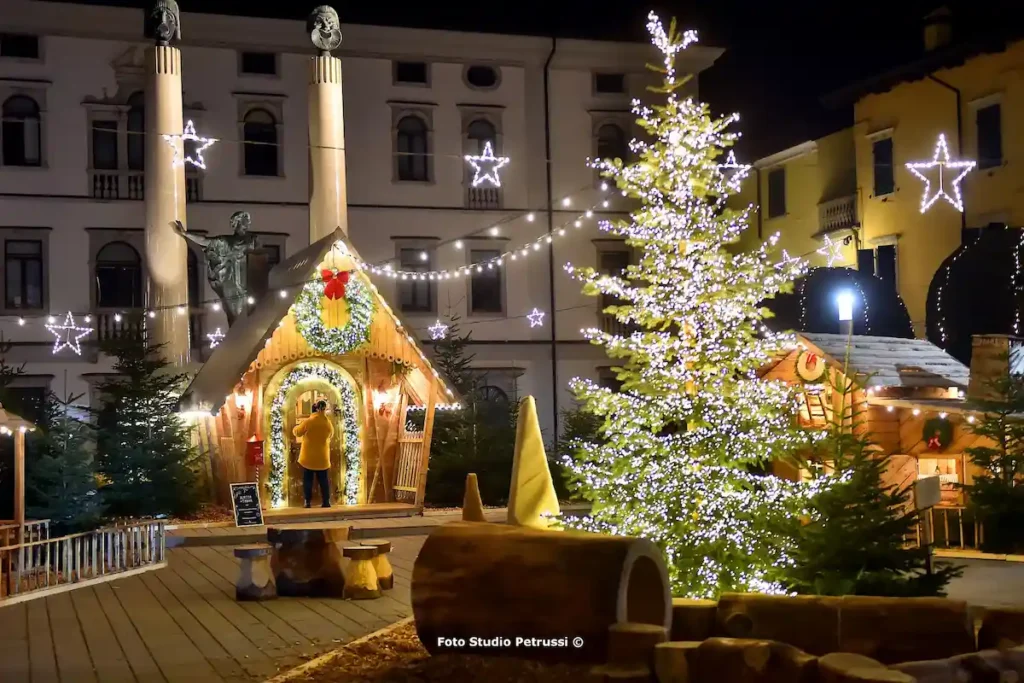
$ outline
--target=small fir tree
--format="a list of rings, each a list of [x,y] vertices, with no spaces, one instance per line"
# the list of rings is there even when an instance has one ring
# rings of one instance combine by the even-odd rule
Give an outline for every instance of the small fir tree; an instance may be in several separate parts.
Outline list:
[[[795,539],[790,552],[792,562],[781,569],[781,582],[797,593],[828,595],[863,595],[902,597],[943,595],[945,586],[961,572],[955,567],[943,564],[928,572],[928,549],[907,545],[918,527],[919,517],[910,499],[911,491],[884,482],[890,459],[872,441],[865,429],[862,406],[855,405],[852,382],[838,377],[831,386],[841,397],[839,408],[834,410],[823,439],[811,439],[807,464],[814,477],[827,484],[810,502],[807,516],[800,520],[790,519],[785,534]]]
[[[753,252],[736,254],[727,249],[748,225],[751,209],[735,211],[725,201],[737,190],[745,172],[726,161],[725,152],[738,136],[727,129],[736,117],[713,119],[707,106],[678,93],[688,80],[675,74],[676,56],[697,38],[693,32],[678,34],[673,24],[667,33],[653,13],[648,26],[663,61],[662,106],[633,105],[648,140],[630,143],[637,161],[603,160],[594,163],[626,195],[641,203],[628,220],[600,224],[602,229],[621,238],[638,252],[640,262],[629,266],[624,277],[568,267],[591,295],[605,294],[625,303],[604,309],[636,332],[624,336],[588,329],[587,336],[620,362],[621,391],[613,391],[588,381],[574,380],[574,391],[586,410],[602,419],[601,441],[584,445],[568,463],[581,496],[594,503],[590,517],[567,522],[574,527],[650,538],[664,549],[674,594],[708,598],[727,591],[779,592],[784,588],[769,578],[774,567],[786,563],[785,540],[772,532],[786,515],[799,508],[803,485],[757,474],[772,459],[790,454],[803,439],[793,420],[794,392],[782,383],[759,380],[757,371],[795,342],[791,335],[774,334],[762,322],[768,314],[758,303],[790,287],[806,266],[796,258],[774,263],[770,257],[777,235]]]
[[[140,342],[123,342],[110,347],[109,352],[115,357],[114,370],[116,374],[99,386],[99,407],[96,413],[98,470],[101,475],[101,495],[110,515],[121,517],[145,517],[167,515],[185,516],[195,511],[199,502],[196,477],[193,469],[196,453],[192,446],[188,428],[177,414],[177,399],[185,380],[183,375],[171,372],[168,363],[158,354],[159,348]]]
[[[24,401],[18,396],[9,390],[11,383],[20,375],[24,373],[24,364],[15,365],[8,362],[8,355],[11,349],[11,343],[5,340],[0,332],[0,402],[6,410],[13,412],[29,419],[34,419],[37,406],[23,405]],[[13,440],[0,438],[0,481],[13,481],[14,475],[14,453]],[[0,486],[0,518],[9,519],[14,517],[13,504],[13,487]]]
[[[985,437],[991,444],[966,449],[966,453],[981,472],[975,475],[972,484],[964,487],[968,494],[968,505],[984,528],[982,550],[996,553],[1012,553],[1024,551],[1024,418],[1024,378],[1011,375],[991,383],[999,399],[979,401],[977,406],[984,411],[982,418],[968,428],[977,436]]]
[[[102,513],[94,460],[91,427],[79,414],[83,410],[73,405],[78,396],[62,400],[51,392],[45,397],[36,431],[31,433],[27,441],[26,474],[26,516],[33,519],[49,519],[51,523],[51,535],[64,535],[94,528],[101,522]]]

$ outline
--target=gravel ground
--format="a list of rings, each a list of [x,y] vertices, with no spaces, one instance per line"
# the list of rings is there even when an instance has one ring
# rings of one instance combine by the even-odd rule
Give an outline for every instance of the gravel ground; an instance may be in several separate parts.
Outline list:
[[[491,658],[457,655],[430,656],[423,648],[416,635],[413,623],[409,622],[376,638],[341,648],[336,651],[337,656],[320,667],[290,680],[303,683],[466,683],[478,681],[485,683],[586,683],[594,679],[590,676],[588,667],[560,665],[546,665],[507,658]]]

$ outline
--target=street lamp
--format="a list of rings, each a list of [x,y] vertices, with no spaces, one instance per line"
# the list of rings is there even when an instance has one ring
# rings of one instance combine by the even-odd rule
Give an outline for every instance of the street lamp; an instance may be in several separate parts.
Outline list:
[[[855,299],[853,293],[848,290],[842,290],[836,296],[836,300],[838,311],[838,317],[840,325],[840,332],[852,335],[853,331],[853,310]]]

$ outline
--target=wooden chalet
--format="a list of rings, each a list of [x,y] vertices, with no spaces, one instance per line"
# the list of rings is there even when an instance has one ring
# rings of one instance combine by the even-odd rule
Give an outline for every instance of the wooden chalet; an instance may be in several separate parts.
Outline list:
[[[323,397],[331,405],[336,434],[331,449],[332,503],[343,506],[386,505],[414,510],[423,504],[426,473],[435,410],[457,406],[455,394],[429,362],[410,332],[361,270],[357,254],[339,229],[274,268],[269,274],[269,293],[228,330],[182,396],[179,407],[193,424],[196,444],[207,456],[207,473],[217,500],[228,505],[230,483],[259,481],[263,507],[302,507],[301,469],[297,464],[299,442],[291,435],[294,427],[309,416],[312,403]],[[326,352],[320,340],[360,321],[364,328],[363,341],[342,353]],[[363,313],[354,312],[348,296],[325,297],[323,283],[343,273],[347,287],[362,291]],[[307,320],[310,300],[318,302],[319,336],[303,335],[297,316],[305,295]],[[409,412],[423,410],[422,428],[409,429]],[[309,300],[311,283],[320,286]]]

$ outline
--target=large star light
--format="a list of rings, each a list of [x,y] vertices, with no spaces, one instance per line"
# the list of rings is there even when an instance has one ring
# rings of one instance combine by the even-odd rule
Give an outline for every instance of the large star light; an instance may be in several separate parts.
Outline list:
[[[205,162],[202,153],[218,141],[217,139],[200,137],[196,133],[193,122],[189,120],[185,126],[183,134],[166,134],[162,136],[174,150],[174,158],[171,166],[190,164],[201,169],[206,169]],[[185,153],[184,141],[192,141],[196,143],[194,157]],[[180,139],[182,144],[180,153],[177,143]]]
[[[537,327],[541,327],[543,324],[543,320],[545,313],[536,308],[535,308],[526,316],[529,321],[531,328]]]
[[[746,177],[751,167],[750,165],[738,163],[734,151],[730,150],[727,156],[725,163],[717,165],[726,179],[726,185],[733,189],[738,189],[739,186]]]
[[[46,327],[55,337],[55,343],[53,349],[53,354],[56,354],[66,347],[74,351],[77,355],[81,355],[81,351],[80,340],[92,332],[93,328],[86,328],[77,326],[74,320],[72,313],[68,311],[64,325],[58,325],[54,323],[47,324]]]
[[[816,253],[825,256],[827,260],[827,265],[830,269],[837,260],[843,260],[842,250],[843,242],[833,242],[827,234],[823,238],[824,246],[817,250]]]
[[[225,335],[218,326],[215,331],[206,335],[209,341],[209,346],[212,350],[212,348],[216,348],[225,337]]]
[[[431,339],[436,341],[445,339],[448,331],[448,325],[444,324],[438,319],[434,325],[428,327],[431,337]]]
[[[976,165],[976,161],[966,160],[951,161],[945,135],[940,133],[934,152],[933,159],[929,162],[914,162],[906,163],[906,168],[925,183],[920,212],[924,213],[941,197],[959,211],[963,213],[963,203],[959,185],[964,178]],[[936,184],[935,194],[931,194],[933,177]],[[947,193],[947,183],[951,191]]]
[[[474,168],[474,177],[471,184],[474,188],[484,183],[488,183],[494,187],[501,187],[498,171],[510,161],[509,157],[494,157],[491,141],[486,141],[482,155],[465,155],[465,160]]]

